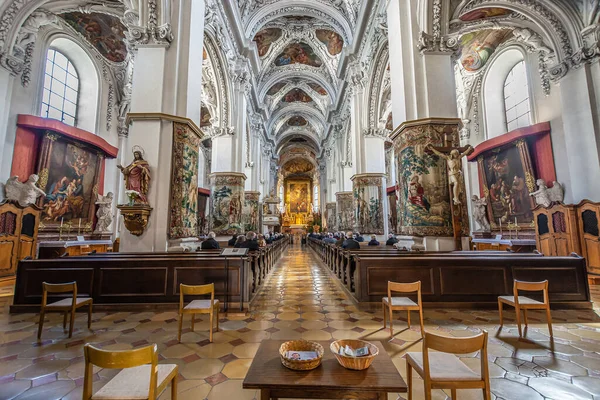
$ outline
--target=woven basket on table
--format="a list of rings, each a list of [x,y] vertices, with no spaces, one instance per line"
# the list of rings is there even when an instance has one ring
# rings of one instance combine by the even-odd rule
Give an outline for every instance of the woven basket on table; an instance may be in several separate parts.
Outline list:
[[[378,355],[379,351],[378,347],[368,342],[360,340],[352,340],[348,339],[346,340],[338,340],[331,343],[330,349],[334,354],[340,365],[348,369],[357,370],[363,370],[369,368],[375,357]],[[339,354],[339,348],[347,345],[353,349],[361,348],[367,346],[369,349],[369,355],[360,357],[351,357]]]
[[[279,351],[282,364],[286,367],[293,370],[311,370],[317,368],[321,363],[324,352],[323,347],[317,343],[304,340],[295,340],[283,343],[280,348]],[[286,357],[287,351],[313,351],[317,353],[317,358],[310,360],[296,360]]]

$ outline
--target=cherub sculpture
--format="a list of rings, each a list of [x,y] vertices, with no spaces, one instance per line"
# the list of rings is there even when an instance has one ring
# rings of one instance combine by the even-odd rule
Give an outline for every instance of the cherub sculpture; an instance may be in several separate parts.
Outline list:
[[[35,203],[38,197],[42,196],[46,196],[45,192],[36,185],[39,179],[39,175],[32,174],[25,183],[21,183],[18,179],[18,176],[14,176],[8,179],[5,185],[5,197],[10,201],[16,202],[23,207],[25,207]]]
[[[549,207],[553,202],[562,202],[564,199],[564,188],[561,184],[556,181],[553,182],[553,188],[548,188],[544,180],[539,178],[536,182],[538,190],[529,194],[533,196],[537,205],[541,205],[545,207]]]

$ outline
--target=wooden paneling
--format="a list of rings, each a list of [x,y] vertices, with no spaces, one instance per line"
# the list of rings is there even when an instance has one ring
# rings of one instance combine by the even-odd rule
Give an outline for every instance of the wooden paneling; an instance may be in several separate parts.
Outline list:
[[[167,296],[167,291],[168,267],[151,267],[143,268],[143,278],[140,276],[142,272],[139,268],[103,268],[102,266],[99,270],[99,291],[98,295],[101,297],[124,297],[147,296]]]
[[[387,296],[387,285],[388,281],[397,282],[412,282],[421,281],[422,295],[435,295],[434,278],[434,268],[429,268],[413,269],[392,267],[382,268],[367,267],[367,278],[366,287],[368,296]]]
[[[507,270],[503,268],[487,268],[458,266],[454,267],[440,268],[440,273],[441,295],[445,296],[466,295],[490,295],[488,294],[498,295],[505,294],[512,284],[508,282]]]
[[[40,210],[37,206],[33,205],[26,207],[22,207],[16,204],[5,202],[0,204],[0,278],[11,277],[16,273],[19,260],[28,257],[35,258],[35,253],[37,242],[37,238],[40,215]]]
[[[0,240],[0,276],[5,276],[14,273],[13,269],[14,265],[14,261],[13,261],[16,251],[17,244],[15,240]]]

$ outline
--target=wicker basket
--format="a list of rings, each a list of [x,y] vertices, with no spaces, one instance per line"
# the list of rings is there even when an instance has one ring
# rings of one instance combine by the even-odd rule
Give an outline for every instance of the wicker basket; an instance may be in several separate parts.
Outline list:
[[[360,340],[352,340],[348,339],[346,340],[338,340],[331,343],[330,349],[334,354],[340,365],[348,369],[357,370],[363,370],[369,368],[375,357],[378,355],[379,351],[378,347],[368,342]],[[339,349],[347,345],[353,349],[361,348],[367,346],[369,349],[369,355],[360,357],[351,357],[339,354]]]
[[[317,368],[321,363],[324,352],[323,346],[317,343],[304,340],[296,340],[283,343],[280,347],[279,351],[282,364],[289,369],[302,371],[303,370],[311,370]],[[288,351],[313,351],[317,353],[317,358],[309,360],[296,360],[288,358],[285,356]]]

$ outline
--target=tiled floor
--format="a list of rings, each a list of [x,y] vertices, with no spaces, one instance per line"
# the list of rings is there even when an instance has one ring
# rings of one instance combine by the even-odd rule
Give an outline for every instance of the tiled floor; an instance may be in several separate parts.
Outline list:
[[[361,311],[346,297],[311,251],[293,247],[287,251],[252,307],[250,315],[223,319],[211,345],[208,341],[206,320],[196,324],[196,332],[190,332],[188,320],[181,344],[177,342],[177,312],[111,313],[94,313],[91,333],[86,327],[86,315],[78,315],[75,334],[68,340],[62,330],[61,317],[55,314],[48,315],[41,343],[36,340],[37,316],[33,314],[8,315],[8,308],[12,297],[0,297],[0,399],[80,399],[83,380],[83,343],[90,342],[109,349],[129,349],[157,342],[162,362],[179,364],[180,370],[179,399],[239,400],[256,398],[257,392],[242,390],[242,381],[261,340],[268,338],[326,340],[344,338],[359,338],[382,341],[401,373],[405,377],[405,362],[402,356],[407,351],[421,351],[419,326],[408,329],[403,321],[395,322],[397,333],[391,341],[387,330],[382,329],[380,311]],[[512,400],[541,399],[600,399],[600,319],[595,311],[553,311],[555,340],[551,343],[542,313],[532,313],[528,339],[519,341],[515,325],[507,325],[497,337],[498,315],[494,310],[439,310],[425,309],[425,326],[428,330],[458,337],[467,336],[486,328],[490,333],[489,356],[493,398]],[[94,389],[108,381],[116,372],[108,370],[96,370]],[[458,399],[481,399],[481,391],[459,391]],[[416,399],[423,399],[422,380],[414,378]],[[476,354],[462,360],[475,370],[479,364]],[[445,399],[449,394],[437,389],[433,399]],[[600,300],[600,290],[594,286],[593,293]],[[398,394],[390,394],[389,399],[398,399]],[[169,399],[168,392],[160,399]]]

